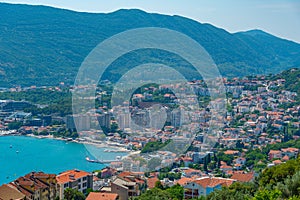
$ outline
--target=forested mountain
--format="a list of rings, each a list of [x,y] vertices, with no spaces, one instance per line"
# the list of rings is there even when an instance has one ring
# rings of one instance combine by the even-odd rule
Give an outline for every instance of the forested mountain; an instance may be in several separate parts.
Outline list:
[[[182,32],[199,42],[210,54],[224,76],[242,76],[251,74],[270,73],[276,73],[288,68],[300,66],[300,44],[278,38],[262,31],[257,30],[232,34],[224,30],[208,24],[203,24],[185,17],[147,13],[143,11],[134,9],[128,10],[119,10],[115,12],[106,14],[84,13],[42,6],[19,5],[0,3],[0,87],[6,87],[16,85],[28,86],[33,85],[55,85],[62,81],[69,84],[73,83],[80,64],[92,49],[103,40],[115,34],[129,29],[143,27],[162,27]],[[120,59],[113,68],[104,78],[111,77],[114,81],[136,63],[154,60],[152,51],[144,51],[137,54],[128,55],[128,59]],[[173,55],[165,55],[165,52],[156,52],[155,56],[162,57],[170,65],[180,65],[184,68],[188,68],[188,64]],[[192,72],[190,78],[196,78]]]

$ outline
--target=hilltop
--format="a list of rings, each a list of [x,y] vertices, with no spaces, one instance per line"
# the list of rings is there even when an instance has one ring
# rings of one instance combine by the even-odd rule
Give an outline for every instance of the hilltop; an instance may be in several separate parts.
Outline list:
[[[283,70],[300,66],[300,44],[279,38],[259,30],[254,30],[232,34],[224,30],[209,24],[202,23],[179,16],[172,16],[150,13],[135,9],[126,10],[122,9],[108,14],[83,13],[43,6],[20,5],[0,3],[0,87],[6,87],[20,85],[24,86],[37,85],[55,85],[61,82],[72,84],[81,63],[91,50],[102,41],[111,36],[120,32],[134,28],[147,27],[158,27],[167,28],[181,32],[189,36],[201,44],[208,52],[218,66],[222,75],[231,77],[236,76],[243,76],[251,74],[277,73]],[[114,69],[107,73],[104,78],[110,78],[114,81],[136,63],[140,63],[144,60],[156,60],[151,55],[152,51],[143,51],[137,56],[136,54],[128,55],[127,59],[120,59],[114,64]],[[187,69],[188,64],[173,55],[169,55],[159,51],[156,56],[163,57],[170,66],[179,65]],[[187,70],[191,79],[196,78],[191,71]]]

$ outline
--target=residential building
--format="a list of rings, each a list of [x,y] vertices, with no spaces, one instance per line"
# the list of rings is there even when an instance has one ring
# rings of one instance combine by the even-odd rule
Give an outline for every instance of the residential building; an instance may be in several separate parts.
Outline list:
[[[67,115],[66,120],[66,125],[68,129],[77,129],[77,131],[86,131],[90,130],[91,126],[90,125],[90,116],[86,115]]]
[[[103,113],[98,116],[97,117],[99,124],[101,127],[104,127],[109,129],[110,128],[111,118],[109,113],[107,112],[105,112]]]
[[[270,160],[275,159],[279,159],[277,158],[281,159],[282,157],[282,152],[279,150],[270,150],[269,155],[268,153],[269,159]]]
[[[204,177],[192,181],[188,183],[184,186],[184,198],[187,199],[197,198],[201,196],[206,196],[208,195],[216,189],[221,189],[222,186],[230,186],[236,180],[223,178],[211,177]]]
[[[93,189],[93,175],[90,173],[84,171],[78,170],[74,169],[76,170],[72,170],[66,171],[61,173],[56,177],[57,183],[59,186],[59,198],[62,199],[64,198],[64,190],[68,188],[72,188],[77,190],[85,194],[89,188]]]
[[[117,193],[119,196],[119,200],[128,200],[130,197],[139,196],[141,193],[146,187],[146,181],[140,174],[136,173],[127,172],[123,172],[117,176],[111,183],[111,192],[113,193]]]
[[[27,197],[11,184],[3,184],[5,185],[0,186],[0,199],[3,200],[25,200],[25,197]]]
[[[35,200],[43,200],[54,199],[58,196],[57,187],[56,175],[54,174],[46,174],[42,172],[32,172],[20,178],[19,178],[12,182],[10,184],[26,196],[26,199]]]

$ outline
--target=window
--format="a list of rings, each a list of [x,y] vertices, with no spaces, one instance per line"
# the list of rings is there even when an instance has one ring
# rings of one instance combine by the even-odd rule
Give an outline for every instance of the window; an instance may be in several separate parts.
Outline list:
[[[78,188],[79,189],[81,189],[81,185],[79,183]]]
[[[87,177],[83,177],[83,181],[86,181],[87,179]]]
[[[86,181],[84,184],[83,182],[83,187],[86,187],[87,185]]]
[[[79,178],[78,181],[79,184],[81,182],[81,178]]]
[[[68,183],[65,183],[64,186],[64,188],[68,187]]]

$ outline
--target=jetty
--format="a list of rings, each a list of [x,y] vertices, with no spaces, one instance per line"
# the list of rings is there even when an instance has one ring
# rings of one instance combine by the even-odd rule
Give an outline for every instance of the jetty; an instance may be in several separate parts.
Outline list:
[[[100,160],[96,159],[90,159],[87,155],[86,159],[88,162],[97,163],[106,164],[110,164],[111,162],[115,162],[120,161],[120,159],[108,160],[102,160],[104,159]]]

